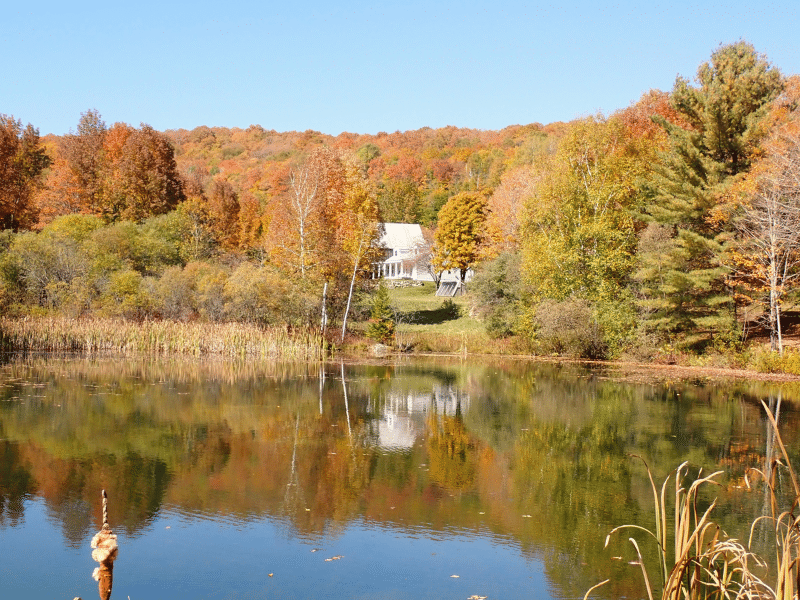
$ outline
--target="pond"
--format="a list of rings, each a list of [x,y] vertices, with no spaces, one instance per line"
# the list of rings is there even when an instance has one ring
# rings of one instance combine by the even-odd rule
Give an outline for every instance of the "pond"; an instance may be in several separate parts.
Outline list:
[[[504,360],[413,359],[390,364],[269,364],[28,358],[0,364],[0,598],[98,598],[90,542],[102,524],[101,489],[108,491],[108,521],[119,541],[112,598],[149,599],[351,598],[556,599],[581,598],[593,584],[610,577],[612,581],[592,595],[599,598],[642,597],[645,593],[625,535],[603,548],[610,529],[628,523],[652,527],[653,501],[644,461],[649,465],[658,484],[684,460],[693,474],[721,470],[718,487],[709,487],[704,502],[717,498],[716,519],[729,534],[746,540],[751,522],[768,508],[763,487],[744,485],[748,468],[763,468],[772,438],[760,401],[780,402],[781,433],[793,459],[797,449],[798,414],[793,387],[735,381],[656,381],[599,367]],[[654,552],[641,542],[648,561]]]

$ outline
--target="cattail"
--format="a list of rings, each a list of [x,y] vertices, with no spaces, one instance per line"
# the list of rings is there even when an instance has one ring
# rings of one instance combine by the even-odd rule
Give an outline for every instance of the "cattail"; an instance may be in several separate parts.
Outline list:
[[[102,503],[103,523],[101,529],[93,538],[91,542],[93,560],[99,563],[99,567],[94,569],[92,576],[98,583],[98,589],[101,600],[109,600],[113,582],[113,564],[118,554],[117,537],[112,531],[108,522],[108,501],[106,491],[102,489]]]

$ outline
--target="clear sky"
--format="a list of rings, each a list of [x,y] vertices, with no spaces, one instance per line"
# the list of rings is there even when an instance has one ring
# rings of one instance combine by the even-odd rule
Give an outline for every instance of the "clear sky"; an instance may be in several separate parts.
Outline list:
[[[721,44],[746,39],[786,75],[800,73],[800,0],[597,2],[428,1],[392,2],[233,0],[179,2],[167,0],[15,2],[3,7],[0,49],[7,74],[0,79],[0,112],[33,124],[42,133],[64,134],[75,128],[82,112],[97,108],[106,122],[147,123],[159,130],[208,126],[246,127],[252,123],[280,131],[314,129],[328,134],[389,132],[450,125],[498,130],[508,125],[569,120],[599,111],[608,113],[631,104],[650,88],[670,90],[677,74],[693,78],[698,66]]]

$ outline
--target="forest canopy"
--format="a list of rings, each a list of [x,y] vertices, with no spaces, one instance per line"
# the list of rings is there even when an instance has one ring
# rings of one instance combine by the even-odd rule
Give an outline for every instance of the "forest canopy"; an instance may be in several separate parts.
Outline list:
[[[497,132],[450,127],[391,133],[327,135],[313,131],[280,133],[254,124],[246,129],[211,127],[159,132],[146,125],[106,124],[97,109],[86,110],[68,136],[44,136],[15,117],[0,114],[0,306],[8,314],[52,313],[188,320],[242,320],[261,324],[317,325],[321,314],[344,318],[353,292],[372,290],[370,265],[380,258],[380,222],[418,223],[431,232],[428,251],[434,271],[451,267],[476,273],[469,287],[478,316],[492,336],[518,336],[538,351],[609,357],[636,352],[648,357],[670,348],[698,351],[739,347],[754,325],[768,331],[773,349],[782,353],[782,313],[795,305],[800,230],[800,80],[781,73],[751,45],[742,41],[718,47],[692,77],[678,76],[670,91],[651,90],[622,111],[579,118],[567,123],[511,125]]]

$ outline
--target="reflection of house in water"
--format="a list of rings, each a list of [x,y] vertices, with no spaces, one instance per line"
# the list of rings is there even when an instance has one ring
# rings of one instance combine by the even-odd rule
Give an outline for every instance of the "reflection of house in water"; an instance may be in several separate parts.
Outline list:
[[[423,436],[426,429],[426,420],[431,412],[440,415],[454,416],[459,412],[464,413],[469,407],[469,395],[450,386],[441,384],[434,385],[431,392],[410,392],[389,391],[383,398],[383,404],[381,408],[381,416],[377,423],[378,446],[389,449],[411,448],[418,437]]]

